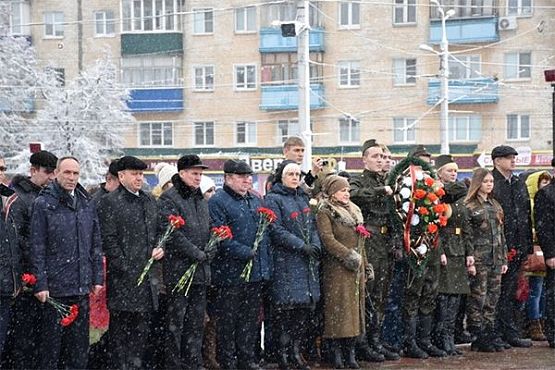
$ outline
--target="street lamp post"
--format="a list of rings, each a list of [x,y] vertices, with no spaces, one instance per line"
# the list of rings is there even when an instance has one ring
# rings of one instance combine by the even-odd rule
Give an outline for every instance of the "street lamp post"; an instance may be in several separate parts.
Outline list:
[[[311,169],[312,161],[312,133],[310,125],[310,76],[309,53],[309,1],[303,0],[297,0],[297,20],[301,25],[301,30],[297,37],[298,47],[297,51],[298,65],[298,82],[299,92],[298,115],[299,129],[301,136],[304,140],[305,146],[305,151],[302,166],[303,171],[307,172]]]
[[[430,1],[435,4],[441,16],[441,21],[442,35],[439,53],[429,46],[424,44],[420,45],[420,49],[431,51],[440,56],[440,65],[439,72],[441,84],[440,111],[440,154],[449,154],[450,151],[449,146],[449,87],[448,83],[449,75],[449,46],[446,27],[446,20],[455,14],[455,10],[451,9],[446,12],[437,0]]]

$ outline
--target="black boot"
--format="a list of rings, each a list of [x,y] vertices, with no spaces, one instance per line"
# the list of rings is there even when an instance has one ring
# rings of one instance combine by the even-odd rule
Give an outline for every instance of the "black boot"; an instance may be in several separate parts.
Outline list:
[[[486,352],[496,352],[496,346],[493,345],[494,337],[491,331],[483,328],[477,336],[476,340],[472,342],[471,347],[471,351]]]
[[[290,338],[288,334],[282,333],[280,336],[279,341],[280,346],[278,354],[278,366],[280,370],[288,370],[290,369],[288,361],[288,355],[290,344]]]
[[[377,315],[374,314],[369,320],[370,320],[368,332],[368,344],[371,349],[376,353],[381,355],[387,360],[399,360],[400,358],[399,354],[395,352],[389,350],[383,347],[380,341],[380,335],[381,329],[377,319]]]
[[[404,332],[403,356],[411,358],[425,359],[429,357],[427,353],[418,347],[416,341],[416,337],[417,317],[405,317],[404,327],[405,325]]]
[[[461,296],[459,295],[453,295],[449,297],[447,314],[446,321],[444,329],[446,334],[446,337],[449,348],[447,351],[448,354],[454,356],[459,356],[463,354],[463,352],[457,349],[455,345],[455,341],[454,337],[456,316],[459,308]]]
[[[366,337],[363,333],[362,335],[358,337],[356,343],[357,355],[361,360],[369,362],[383,362],[385,359],[383,355],[373,350],[366,341]]]
[[[438,348],[431,343],[431,331],[432,319],[431,315],[421,315],[419,322],[419,332],[417,344],[423,350],[429,355],[433,357],[446,357],[448,353]]]
[[[433,332],[432,341],[436,347],[444,351],[448,354],[450,354],[450,345],[448,335],[448,319],[449,299],[449,295],[445,294],[439,294],[437,298],[436,313],[436,324]]]
[[[344,345],[343,350],[344,348],[345,358],[346,358],[345,365],[346,368],[355,369],[359,369],[360,367],[357,361],[356,360],[356,355],[355,344],[356,338],[347,338],[343,340]]]
[[[332,364],[334,369],[343,369],[344,365],[341,345],[340,340],[341,339],[333,339],[329,341],[332,358]]]
[[[291,357],[293,364],[296,369],[305,370],[310,370],[310,368],[306,362],[304,360],[301,354],[301,340],[296,338],[293,342],[293,344],[291,353]]]

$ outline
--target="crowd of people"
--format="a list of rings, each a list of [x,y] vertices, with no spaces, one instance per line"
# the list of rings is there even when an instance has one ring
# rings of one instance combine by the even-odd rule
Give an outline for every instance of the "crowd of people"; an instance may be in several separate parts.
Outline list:
[[[398,361],[402,356],[420,359],[464,355],[457,344],[470,342],[472,351],[500,352],[513,347],[530,347],[533,340],[546,340],[555,349],[555,182],[548,171],[516,175],[515,170],[517,151],[508,145],[495,146],[491,153],[494,169],[477,168],[468,182],[457,178],[458,166],[452,155],[433,156],[420,144],[393,168],[389,148],[373,140],[366,140],[360,150],[364,167],[359,174],[336,173],[333,161],[315,157],[307,174],[301,170],[305,145],[299,137],[288,138],[283,146],[284,160],[268,179],[264,196],[253,189],[252,168],[244,161],[229,159],[222,166],[225,180],[221,189],[203,172],[209,168],[193,153],[178,158],[176,167],[164,163],[155,168],[160,183],[150,192],[144,182],[145,161],[129,155],[110,162],[104,183],[88,191],[79,184],[80,159],[41,151],[30,155],[30,176],[16,175],[8,181],[4,160],[0,158],[0,192],[3,200],[0,223],[0,349],[3,368],[77,368],[257,369],[274,362],[281,369],[307,369],[323,362],[337,368],[360,368],[359,362]],[[110,318],[108,330],[89,352],[89,300],[105,289]],[[421,185],[431,190],[421,202],[417,189]],[[222,227],[229,228],[230,235],[217,234]],[[542,261],[530,268],[533,255]]]

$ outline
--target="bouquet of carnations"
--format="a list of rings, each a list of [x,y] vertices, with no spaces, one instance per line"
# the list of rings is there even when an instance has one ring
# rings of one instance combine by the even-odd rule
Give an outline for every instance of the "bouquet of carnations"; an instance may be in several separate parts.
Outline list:
[[[277,217],[271,209],[261,207],[257,209],[259,217],[258,225],[255,238],[252,249],[255,253],[258,249],[259,244],[262,240],[264,236],[264,233],[270,224],[276,221]],[[247,263],[240,276],[244,281],[249,282],[252,270],[253,261],[251,258]]]
[[[163,248],[168,239],[173,232],[178,229],[185,225],[185,220],[180,216],[173,215],[169,215],[168,218],[169,223],[164,233],[158,242],[156,248]],[[137,286],[140,286],[143,282],[146,276],[150,270],[155,259],[151,256],[138,279]]]
[[[211,230],[211,236],[208,243],[203,251],[208,254],[212,253],[219,243],[223,241],[228,239],[232,239],[233,235],[229,226],[224,225],[219,227],[213,227]],[[194,279],[194,275],[199,262],[194,262],[186,271],[181,277],[175,287],[173,288],[172,293],[175,291],[181,292],[185,287],[185,291],[184,295],[187,296],[191,285]]]
[[[63,326],[68,326],[74,322],[77,317],[79,312],[79,308],[77,304],[68,305],[60,302],[51,297],[47,297],[46,303],[52,305],[57,312],[60,317],[60,324]],[[21,277],[22,282],[25,288],[29,289],[36,284],[37,280],[35,275],[28,273],[24,273]]]

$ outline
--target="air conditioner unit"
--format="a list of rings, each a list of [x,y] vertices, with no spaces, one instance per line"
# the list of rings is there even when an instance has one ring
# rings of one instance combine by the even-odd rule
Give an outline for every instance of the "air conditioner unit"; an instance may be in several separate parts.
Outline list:
[[[501,17],[499,18],[498,27],[499,30],[513,30],[517,28],[517,21],[516,17],[512,16],[509,16],[505,17]]]

